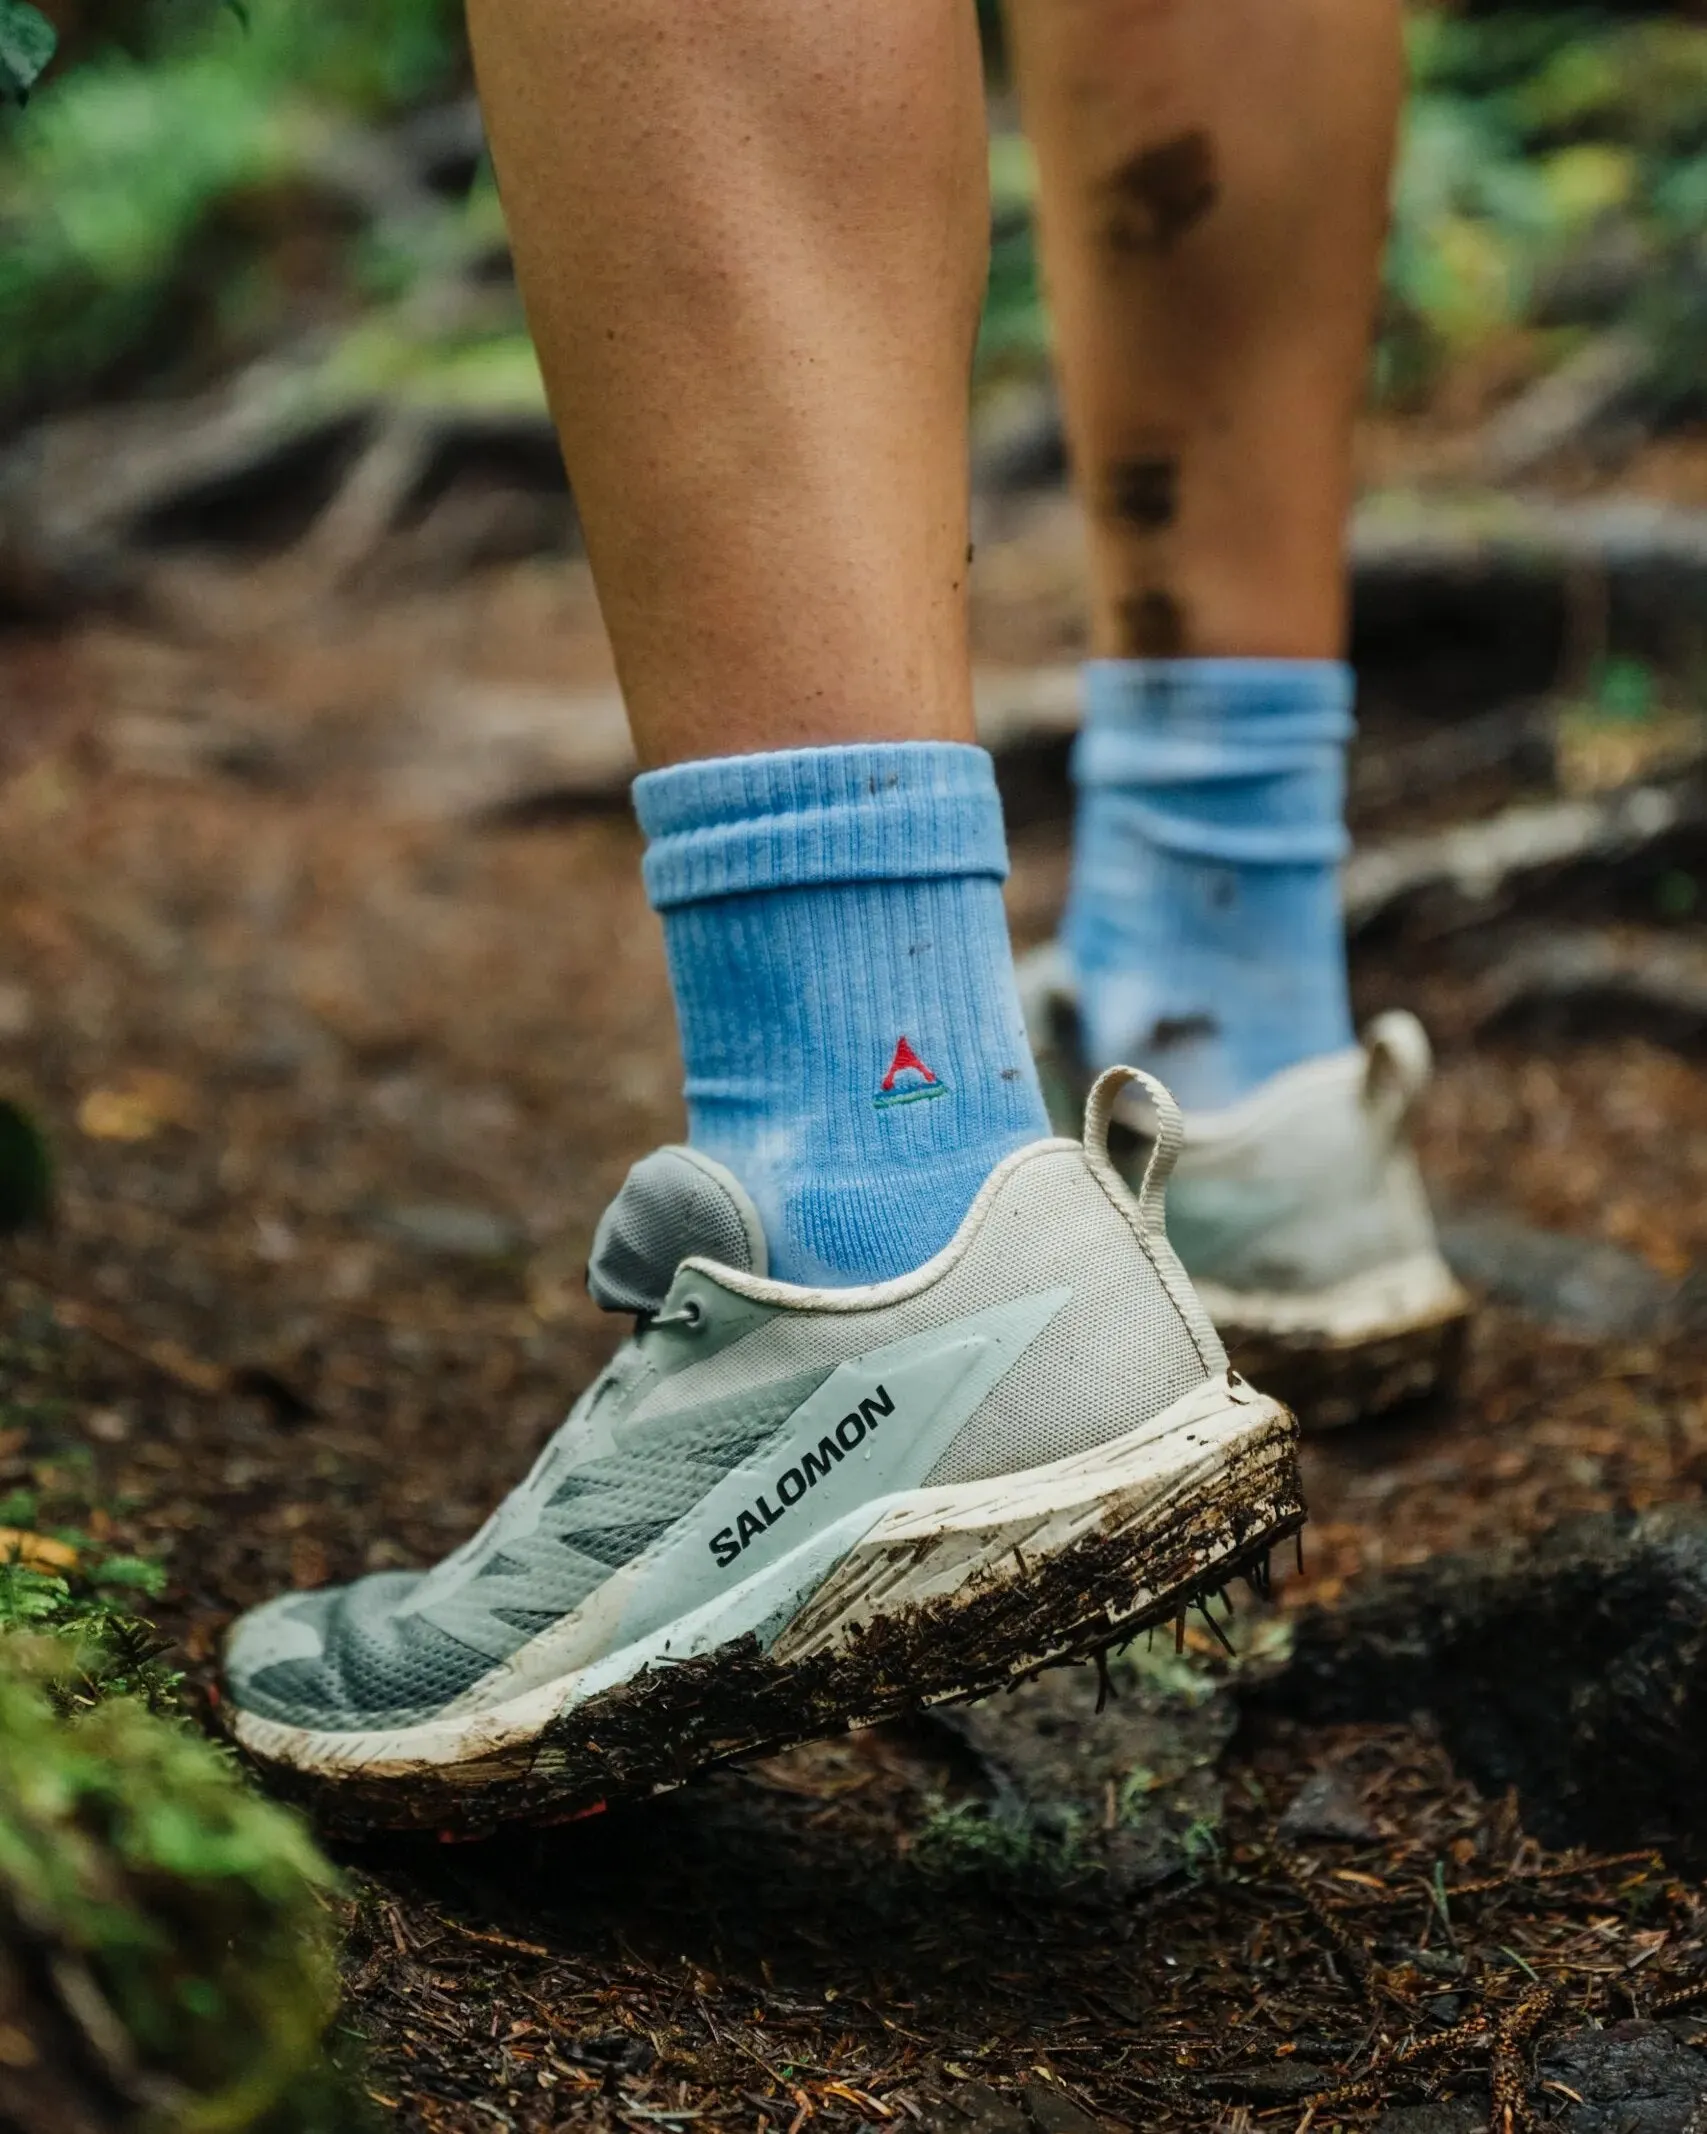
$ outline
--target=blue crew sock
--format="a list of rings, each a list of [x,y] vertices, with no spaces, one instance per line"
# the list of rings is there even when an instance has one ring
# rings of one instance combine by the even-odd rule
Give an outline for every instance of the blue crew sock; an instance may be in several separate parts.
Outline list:
[[[1085,670],[1085,720],[1073,761],[1079,794],[1073,873],[1062,939],[1079,981],[1082,1030],[1091,1066],[1126,1058],[1159,1074],[1189,1109],[1225,1106],[1279,1070],[1352,1043],[1338,875],[1347,844],[1343,823],[1345,746],[1353,730],[1351,672],[1337,662],[1271,659],[1092,661]]]
[[[753,1197],[765,1226],[773,1274],[784,1280],[843,1286],[887,1279],[917,1268],[950,1240],[988,1173],[1010,1151],[1049,1132],[1018,1001],[1000,887],[1008,867],[1000,805],[987,752],[955,743],[906,743],[805,749],[690,763],[643,775],[634,784],[636,812],[649,841],[644,866],[649,897],[662,916],[684,1055],[690,1143],[733,1170]]]

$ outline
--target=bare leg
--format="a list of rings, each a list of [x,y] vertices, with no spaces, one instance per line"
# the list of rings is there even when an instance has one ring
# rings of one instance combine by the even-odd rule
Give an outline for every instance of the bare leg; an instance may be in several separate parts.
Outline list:
[[[1072,447],[1090,518],[1095,650],[1110,657],[1338,657],[1344,636],[1343,528],[1348,499],[1351,422],[1362,391],[1403,65],[1395,0],[1008,0],[1021,99],[1042,175],[1041,234]]]
[[[1402,68],[1397,0],[1009,0],[1021,96],[1041,166],[1041,230],[1069,428],[1090,531],[1096,653],[1086,671],[1073,877],[1056,968],[1087,1064],[1136,1057],[1164,1077],[1187,1108],[1185,1144],[1168,1192],[1168,1230],[1190,1273],[1213,1287],[1215,1317],[1238,1363],[1282,1370],[1303,1411],[1337,1421],[1432,1387],[1447,1367],[1466,1302],[1439,1254],[1403,1122],[1426,1076],[1427,1044],[1408,1017],[1384,1018],[1359,1048],[1351,1019],[1338,881],[1352,678],[1345,666],[1344,534],[1353,418],[1362,392]]]
[[[641,757],[648,764],[851,740],[971,739],[966,606],[965,402],[988,235],[983,114],[972,8],[951,0],[471,0],[480,83],[521,276]]]
[[[764,1233],[770,1270],[795,1281],[861,1283],[913,1269],[949,1241],[994,1165],[1047,1127],[1024,1037],[999,886],[1006,864],[999,803],[987,755],[973,747],[967,624],[967,385],[989,234],[982,86],[973,13],[966,0],[472,0],[476,60],[516,255],[645,775],[635,785],[650,895],[663,918],[681,1036],[691,1146],[741,1181]]]

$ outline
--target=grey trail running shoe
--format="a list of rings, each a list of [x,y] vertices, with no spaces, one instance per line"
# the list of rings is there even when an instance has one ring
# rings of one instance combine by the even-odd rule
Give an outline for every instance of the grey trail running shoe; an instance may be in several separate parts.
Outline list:
[[[237,1622],[226,1657],[231,1732],[270,1778],[344,1829],[414,1825],[475,1833],[509,1817],[552,1819],[672,1786],[707,1765],[993,1689],[1043,1664],[1085,1656],[1184,1609],[1240,1572],[1261,1581],[1269,1548],[1303,1522],[1290,1414],[1236,1377],[1160,1226],[1161,1194],[1177,1143],[1178,1111],[1159,1084],[1149,1085],[1164,1128],[1136,1196],[1108,1160],[1106,1122],[1131,1069],[1112,1069],[1089,1094],[1084,1141],[1045,1140],[1019,1150],[994,1170],[949,1246],[913,1274],[871,1287],[823,1291],[768,1280],[760,1219],[733,1175],[689,1149],[667,1148],[637,1164],[597,1231],[589,1283],[602,1305],[637,1315],[636,1329],[481,1532],[437,1567],[274,1600]]]
[[[1166,1196],[1168,1233],[1238,1367],[1295,1405],[1305,1429],[1341,1426],[1432,1391],[1456,1373],[1470,1304],[1442,1257],[1405,1125],[1432,1069],[1427,1037],[1413,1015],[1394,1011],[1372,1023],[1362,1045],[1289,1068],[1225,1110],[1184,1114],[1184,1144]],[[1080,1063],[1077,1007],[1066,961],[1054,945],[1023,960],[1020,991],[1051,1117],[1072,1116],[1089,1076]],[[1112,1132],[1118,1161],[1129,1174],[1146,1160],[1153,1128],[1148,1108],[1132,1093],[1116,1110]]]

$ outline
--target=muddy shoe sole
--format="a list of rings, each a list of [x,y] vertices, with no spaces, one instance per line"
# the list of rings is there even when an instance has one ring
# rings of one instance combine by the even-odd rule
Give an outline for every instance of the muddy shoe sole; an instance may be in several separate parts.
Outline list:
[[[1210,1380],[1141,1428],[1085,1454],[989,1481],[915,1489],[869,1504],[720,1599],[630,1648],[509,1702],[387,1733],[316,1732],[236,1711],[230,1732],[274,1788],[301,1800],[333,1831],[433,1828],[448,1836],[477,1836],[507,1821],[554,1821],[676,1787],[704,1769],[940,1703],[984,1695],[1042,1667],[1085,1657],[1182,1611],[1242,1573],[1260,1580],[1269,1550],[1303,1524],[1294,1420],[1281,1404],[1230,1374]]]
[[[1236,1367],[1271,1388],[1294,1408],[1305,1432],[1334,1430],[1420,1400],[1452,1386],[1461,1368],[1472,1303],[1438,1255],[1424,1254],[1312,1295],[1249,1293],[1202,1282],[1197,1286]]]

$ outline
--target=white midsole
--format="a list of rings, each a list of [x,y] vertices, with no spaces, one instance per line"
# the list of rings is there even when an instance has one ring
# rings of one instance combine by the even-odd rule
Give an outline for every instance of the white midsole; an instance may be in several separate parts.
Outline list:
[[[1108,1521],[1115,1505],[1124,1517],[1187,1483],[1211,1480],[1247,1442],[1290,1427],[1286,1409],[1229,1374],[1210,1379],[1143,1425],[1086,1453],[990,1480],[915,1489],[872,1500],[718,1598],[599,1660],[487,1708],[392,1730],[338,1732],[303,1728],[240,1711],[231,1720],[236,1739],[255,1756],[327,1777],[407,1778],[428,1769],[482,1764],[533,1742],[555,1719],[651,1666],[668,1666],[755,1634],[779,1661],[833,1648],[852,1626],[935,1599],[972,1581],[1033,1565]]]
[[[1423,1328],[1460,1316],[1469,1306],[1466,1294],[1438,1253],[1426,1251],[1364,1271],[1333,1285],[1306,1292],[1269,1292],[1237,1289],[1198,1279],[1196,1288],[1218,1331],[1312,1338],[1333,1346],[1347,1346]]]

